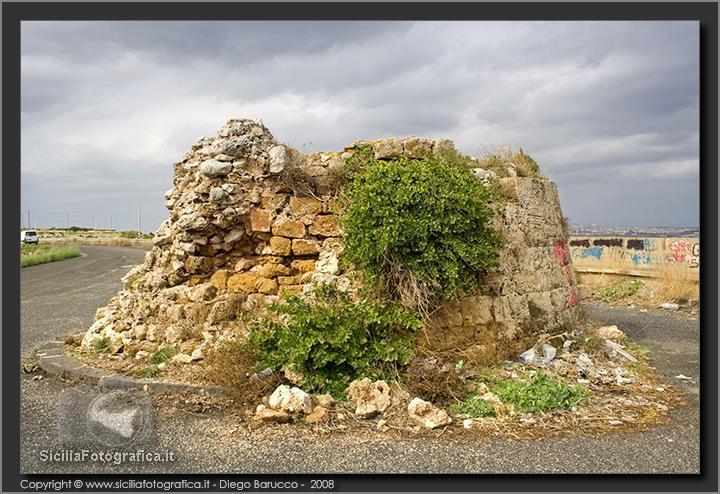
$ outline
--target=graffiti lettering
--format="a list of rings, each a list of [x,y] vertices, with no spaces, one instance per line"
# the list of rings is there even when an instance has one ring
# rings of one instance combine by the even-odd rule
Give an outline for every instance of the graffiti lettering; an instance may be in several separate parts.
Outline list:
[[[631,258],[633,264],[637,265],[638,264],[653,264],[653,260],[652,257],[646,254],[634,254]]]
[[[570,246],[575,246],[590,247],[590,243],[588,239],[585,239],[581,240],[571,240],[569,243]]]
[[[560,239],[553,244],[553,250],[556,261],[560,264],[564,265],[568,263],[568,259],[569,253],[567,244],[565,239]]]
[[[592,244],[595,246],[618,247],[622,246],[622,239],[616,238],[612,238],[608,239],[595,239]]]
[[[579,257],[583,259],[590,257],[594,257],[599,261],[602,256],[604,247],[593,247],[591,248],[579,248],[573,249],[573,254],[572,252],[573,257]]]
[[[627,242],[627,247],[628,249],[639,250],[644,250],[644,244],[643,240],[639,239],[628,239]]]

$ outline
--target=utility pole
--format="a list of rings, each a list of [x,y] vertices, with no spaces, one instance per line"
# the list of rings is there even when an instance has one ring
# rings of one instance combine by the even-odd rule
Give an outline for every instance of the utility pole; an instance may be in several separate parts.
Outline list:
[[[66,212],[66,222],[67,228],[69,231],[70,227],[70,213],[68,212]]]
[[[111,230],[112,230],[112,215],[111,204],[108,204],[108,229]]]
[[[31,228],[31,220],[30,211],[28,208],[27,213],[27,227],[30,228]]]
[[[93,230],[97,230],[97,222],[95,216],[93,219]]]
[[[141,237],[142,232],[141,231],[141,202],[139,202],[138,205],[138,233]]]

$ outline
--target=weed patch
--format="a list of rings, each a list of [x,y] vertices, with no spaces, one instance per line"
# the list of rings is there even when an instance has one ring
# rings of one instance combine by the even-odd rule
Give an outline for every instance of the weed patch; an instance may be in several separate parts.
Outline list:
[[[628,298],[634,295],[646,285],[642,281],[633,279],[624,279],[618,281],[607,287],[597,292],[597,295],[605,301],[615,301]]]
[[[158,364],[166,362],[174,356],[176,352],[174,348],[170,347],[164,347],[155,352],[151,357],[150,361],[155,364]]]
[[[338,398],[352,380],[365,377],[380,378],[396,374],[398,367],[407,364],[412,354],[414,342],[414,332],[422,325],[417,315],[395,304],[378,302],[367,299],[354,302],[347,295],[327,285],[316,288],[316,302],[311,304],[293,295],[287,296],[281,303],[270,306],[269,311],[280,317],[262,317],[252,327],[250,340],[259,355],[259,366],[279,370],[289,369],[302,375],[300,385],[307,391],[329,392]]]
[[[457,415],[463,414],[475,418],[482,418],[495,416],[494,408],[486,401],[476,396],[469,396],[466,400],[459,404],[454,405],[450,407],[450,412]]]
[[[141,378],[152,378],[158,376],[163,372],[161,370],[154,366],[138,370],[134,374],[135,376]]]
[[[538,372],[531,379],[528,384],[515,381],[503,381],[499,384],[494,385],[490,388],[500,399],[504,403],[513,405],[517,411],[530,413],[537,412],[547,412],[555,410],[567,410],[577,405],[585,403],[587,399],[587,389],[580,386],[572,387],[567,384],[549,377],[542,372]]]
[[[81,253],[78,247],[74,246],[50,245],[46,244],[44,245],[22,245],[21,250],[21,268],[80,256]]]
[[[101,337],[96,339],[92,342],[91,346],[94,351],[98,353],[107,353],[110,349],[111,342],[110,338],[106,336]]]

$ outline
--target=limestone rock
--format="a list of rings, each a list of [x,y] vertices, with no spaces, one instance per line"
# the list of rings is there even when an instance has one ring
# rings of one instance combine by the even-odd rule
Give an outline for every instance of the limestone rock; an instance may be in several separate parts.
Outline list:
[[[305,422],[309,424],[326,422],[330,419],[329,413],[327,409],[321,406],[316,406],[312,413],[306,416]]]
[[[310,395],[296,387],[290,387],[286,385],[281,385],[273,392],[269,398],[269,407],[274,410],[279,410],[287,413],[302,412],[309,415],[313,410],[312,400]]]
[[[269,151],[270,163],[270,173],[277,174],[283,171],[288,162],[289,158],[289,154],[287,148],[282,145],[272,147]]]
[[[625,336],[625,333],[619,329],[616,325],[607,326],[598,328],[595,332],[598,337],[603,338],[617,342],[619,342],[623,340]]]
[[[288,422],[290,419],[290,415],[285,412],[268,408],[262,405],[259,405],[255,416],[256,420],[263,422]]]
[[[347,394],[350,400],[355,401],[355,414],[361,418],[370,418],[387,410],[392,404],[391,391],[390,387],[385,381],[379,380],[374,382],[367,378],[363,378],[365,379],[353,381],[347,389]]]
[[[450,424],[452,420],[448,414],[443,410],[435,406],[431,403],[416,397],[408,404],[408,412],[411,418],[427,429],[433,429],[441,426]]]
[[[200,171],[205,175],[209,177],[215,177],[227,175],[231,172],[233,168],[231,163],[223,162],[218,161],[214,159],[210,159],[202,162],[200,166]]]
[[[337,257],[334,253],[330,252],[322,252],[320,255],[318,260],[315,264],[315,269],[317,272],[322,273],[333,275],[337,274],[339,271],[339,261]]]

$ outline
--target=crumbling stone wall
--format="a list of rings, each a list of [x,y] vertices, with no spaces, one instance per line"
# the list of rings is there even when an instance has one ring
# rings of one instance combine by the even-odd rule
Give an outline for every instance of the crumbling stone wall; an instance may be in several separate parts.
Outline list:
[[[339,153],[302,153],[278,143],[263,125],[251,120],[230,120],[215,137],[201,138],[174,168],[173,188],[164,194],[170,215],[158,230],[144,263],[134,268],[123,278],[124,289],[98,312],[82,343],[90,347],[97,338],[108,337],[112,351],[127,353],[152,352],[167,344],[180,351],[175,360],[189,362],[203,357],[206,346],[242,328],[236,319],[239,312],[255,310],[276,301],[284,293],[310,294],[314,283],[330,282],[345,290],[353,290],[353,278],[340,270],[339,262],[342,252],[337,181],[345,159],[354,152],[351,145]],[[523,336],[567,326],[576,318],[575,282],[570,265],[556,189],[550,181],[526,178],[503,178],[503,190],[510,196],[495,224],[505,239],[499,270],[486,278],[479,293],[447,305],[432,315],[426,341],[437,348],[458,348],[479,359],[491,359]],[[452,141],[411,138],[403,140],[392,138],[371,142],[377,160],[405,156],[416,158],[453,147]],[[477,176],[489,181],[488,174],[476,169]]]

